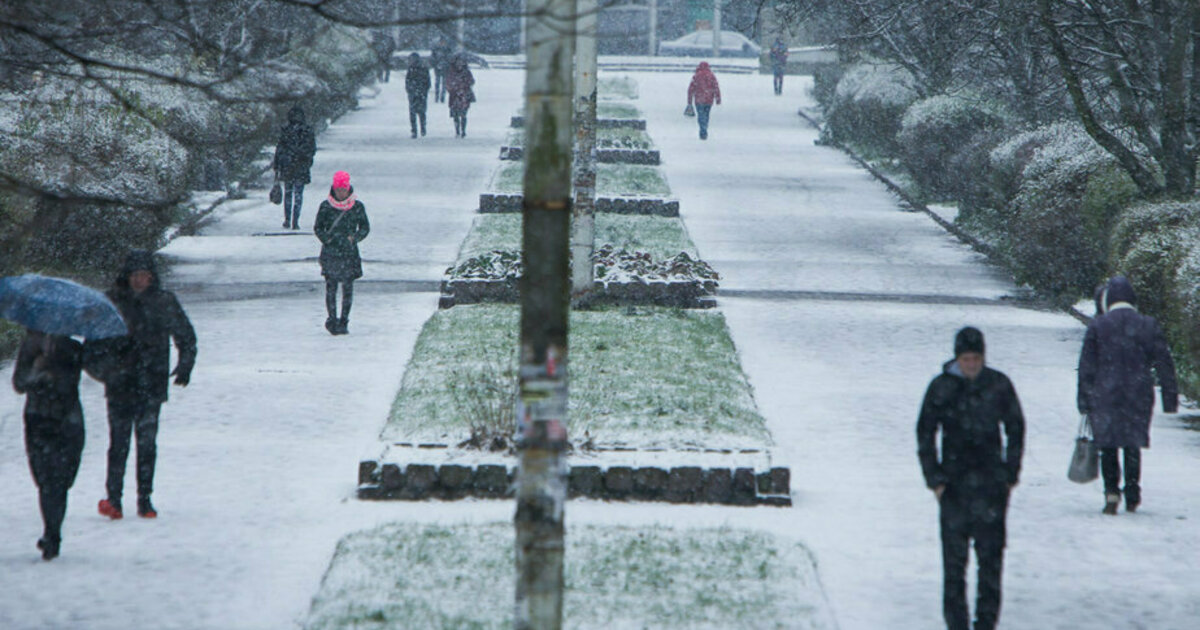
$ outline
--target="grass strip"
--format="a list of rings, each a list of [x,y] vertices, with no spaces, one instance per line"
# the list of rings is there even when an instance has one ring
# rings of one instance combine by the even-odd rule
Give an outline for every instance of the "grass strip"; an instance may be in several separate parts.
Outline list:
[[[665,177],[658,167],[646,165],[601,163],[597,165],[597,194],[603,196],[635,195],[665,197],[670,195],[670,188]],[[496,192],[508,194],[520,194],[523,190],[524,160],[519,161],[506,161],[496,172],[493,178],[492,189]]]
[[[647,132],[643,130],[620,127],[602,127],[596,130],[597,148],[606,149],[637,149],[648,150],[653,149],[654,145]],[[506,146],[524,146],[525,140],[524,130],[511,130],[506,141]]]
[[[668,217],[598,213],[595,217],[597,247],[608,244],[627,249],[648,252],[657,260],[672,257],[683,251],[697,258],[695,247],[687,233],[682,220],[677,217]],[[456,264],[492,250],[520,250],[522,239],[522,216],[517,213],[490,213],[477,215],[467,236],[462,243]]]
[[[728,528],[675,530],[670,528],[575,525],[566,530],[564,570],[564,628],[638,628],[673,629],[786,628],[800,630],[827,630],[834,627],[810,552],[802,545],[762,532]],[[515,587],[514,534],[511,522],[470,525],[434,525],[391,523],[342,538],[314,599],[304,630],[467,629],[511,629]]]
[[[764,448],[771,444],[770,435],[758,410],[721,312],[648,307],[611,308],[571,312],[569,436],[577,444],[589,437],[595,444],[668,448]],[[514,388],[519,306],[503,304],[462,305],[435,313],[422,328],[381,437],[387,441],[431,441],[455,444],[467,440],[476,403],[504,404],[508,401],[479,400],[496,396],[493,380]]]

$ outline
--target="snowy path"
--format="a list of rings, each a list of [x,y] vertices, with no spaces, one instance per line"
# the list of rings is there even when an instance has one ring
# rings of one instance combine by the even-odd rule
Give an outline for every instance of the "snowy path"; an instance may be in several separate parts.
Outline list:
[[[1031,427],[1025,471],[1013,500],[1002,628],[1020,628],[1191,629],[1200,615],[1199,515],[1200,436],[1169,416],[1157,418],[1145,466],[1146,505],[1138,515],[1101,518],[1097,485],[1078,487],[1063,479],[1074,426],[1073,377],[1082,327],[1064,315],[1007,306],[1012,285],[922,214],[904,212],[882,187],[835,150],[813,146],[814,133],[794,115],[803,93],[791,76],[785,97],[772,97],[766,75],[721,76],[725,104],[715,109],[710,141],[699,143],[693,120],[680,117],[687,74],[642,74],[641,104],[699,250],[724,276],[722,304],[763,411],[779,443],[775,459],[792,466],[796,505],[793,509],[570,503],[567,522],[755,527],[808,544],[816,554],[830,600],[844,630],[940,628],[940,566],[935,506],[918,473],[913,426],[923,388],[949,353],[953,331],[970,322],[988,334],[990,362],[1014,378]],[[479,103],[473,107],[468,139],[455,141],[444,108],[431,103],[429,138],[410,140],[401,82],[396,81],[323,134],[299,234],[252,236],[280,231],[281,211],[257,198],[229,204],[202,236],[176,240],[165,252],[181,261],[171,276],[201,336],[199,363],[190,388],[175,391],[163,413],[156,498],[159,520],[108,522],[94,512],[102,489],[107,438],[101,389],[90,381],[83,390],[89,437],[66,523],[63,557],[43,564],[32,545],[41,529],[22,445],[19,397],[0,393],[0,550],[0,628],[119,630],[126,628],[254,630],[294,627],[303,617],[340,535],[389,520],[453,522],[511,520],[511,502],[364,503],[353,500],[355,462],[375,443],[419,327],[437,306],[431,289],[455,254],[520,99],[520,71],[477,71]],[[372,219],[373,233],[363,246],[367,275],[357,293],[349,337],[326,335],[311,223],[332,171],[348,169]]]

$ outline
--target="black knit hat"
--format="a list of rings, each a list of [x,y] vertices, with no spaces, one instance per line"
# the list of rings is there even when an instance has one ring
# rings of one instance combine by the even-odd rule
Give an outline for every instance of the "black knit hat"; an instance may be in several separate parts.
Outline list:
[[[982,332],[976,328],[967,326],[961,329],[956,335],[954,345],[954,353],[956,358],[965,353],[971,352],[983,354],[985,349],[984,337]]]

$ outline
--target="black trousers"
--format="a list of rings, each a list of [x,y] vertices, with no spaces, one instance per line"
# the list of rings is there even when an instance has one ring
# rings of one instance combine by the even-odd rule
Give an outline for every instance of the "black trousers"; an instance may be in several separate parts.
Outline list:
[[[941,501],[941,535],[944,571],[943,613],[948,630],[970,630],[971,626],[966,594],[966,573],[969,561],[970,546],[973,541],[978,565],[975,630],[993,630],[998,622],[1001,600],[1001,583],[1006,532],[1007,489],[961,497],[949,486]]]
[[[327,310],[328,319],[337,319],[337,288],[339,281],[329,278],[325,278],[326,292],[325,298]],[[341,319],[347,320],[352,306],[353,298],[353,280],[341,281],[342,291]]]
[[[1122,490],[1120,485],[1122,469],[1118,456],[1118,450],[1123,451],[1124,457],[1124,492],[1127,503],[1140,504],[1140,473],[1141,467],[1140,448],[1125,448],[1121,449],[1114,447],[1112,448],[1101,448],[1099,454],[1102,474],[1106,494],[1120,494]]]
[[[108,499],[117,504],[122,498],[126,465],[130,448],[131,432],[136,438],[136,476],[138,496],[148,496],[152,493],[156,461],[156,441],[161,403],[136,400],[109,400],[107,405],[110,434],[106,488]]]
[[[31,472],[39,493],[39,504],[44,524],[44,540],[61,541],[61,530],[67,506],[68,491],[73,484],[78,471],[85,438],[83,422],[72,422],[50,417],[25,414],[25,444]]]
[[[283,194],[284,221],[294,227],[298,227],[302,204],[305,184],[298,181],[286,181],[283,186]]]
[[[422,97],[417,99],[409,98],[409,117],[411,129],[411,133],[415,136],[418,132],[418,121],[419,123],[419,131],[421,135],[425,135],[426,129],[426,119],[427,103],[426,99]]]

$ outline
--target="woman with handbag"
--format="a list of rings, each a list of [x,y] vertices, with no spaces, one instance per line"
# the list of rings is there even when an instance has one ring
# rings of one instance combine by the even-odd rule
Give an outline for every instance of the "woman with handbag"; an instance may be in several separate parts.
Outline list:
[[[475,102],[475,98],[472,87],[475,81],[469,68],[466,56],[460,53],[453,56],[446,73],[445,83],[448,94],[448,104],[450,113],[455,125],[456,137],[466,137],[467,113],[471,102]]]
[[[316,149],[315,134],[312,126],[307,124],[303,109],[298,105],[291,108],[288,113],[288,122],[281,132],[273,160],[276,183],[271,192],[272,202],[277,194],[277,188],[282,184],[282,199],[284,211],[283,229],[298,229],[304,188],[311,180],[311,169]]]
[[[718,82],[707,62],[700,62],[691,80],[687,93],[688,107],[694,106],[699,126],[699,136],[701,140],[707,140],[709,116],[714,103],[718,105],[721,103],[721,96]]]
[[[353,298],[353,282],[363,275],[358,243],[365,239],[369,233],[370,227],[363,203],[357,199],[350,183],[350,175],[344,171],[338,171],[334,175],[329,197],[320,205],[314,227],[314,232],[322,244],[319,260],[326,285],[325,299],[327,312],[326,329],[333,335],[348,334],[348,320]],[[337,309],[337,292],[339,283],[342,288],[342,302],[339,318]]]

